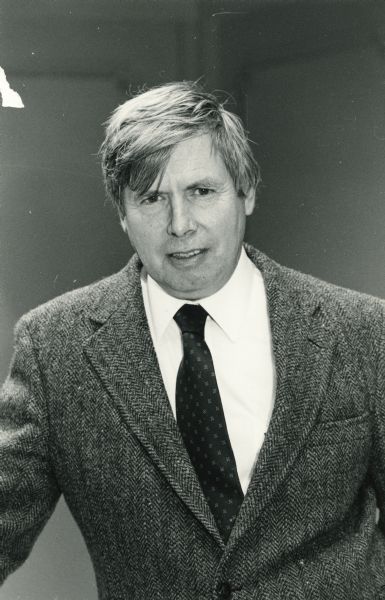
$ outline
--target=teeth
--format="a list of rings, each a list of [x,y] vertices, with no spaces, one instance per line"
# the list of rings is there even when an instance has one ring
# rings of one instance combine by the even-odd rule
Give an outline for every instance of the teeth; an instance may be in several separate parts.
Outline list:
[[[202,251],[199,250],[192,250],[194,251],[186,252],[178,252],[171,254],[175,257],[180,258],[188,258],[197,255]]]

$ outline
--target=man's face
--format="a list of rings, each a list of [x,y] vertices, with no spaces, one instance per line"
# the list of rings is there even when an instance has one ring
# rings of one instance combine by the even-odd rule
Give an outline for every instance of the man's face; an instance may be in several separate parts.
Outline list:
[[[245,197],[238,196],[231,178],[220,155],[216,152],[209,134],[202,134],[178,143],[173,149],[164,172],[158,176],[147,192],[141,195],[127,188],[124,192],[125,215],[122,224],[148,273],[169,294],[178,298],[196,300],[213,294],[227,282],[236,267],[241,251],[245,228],[246,215],[250,215],[254,207],[254,189]]]

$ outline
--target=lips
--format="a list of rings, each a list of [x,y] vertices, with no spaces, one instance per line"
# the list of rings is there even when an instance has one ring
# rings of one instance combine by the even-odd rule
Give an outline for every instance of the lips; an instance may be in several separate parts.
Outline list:
[[[177,252],[169,253],[169,256],[173,258],[180,259],[187,259],[192,258],[206,251],[205,249],[193,249],[191,250],[181,251]]]

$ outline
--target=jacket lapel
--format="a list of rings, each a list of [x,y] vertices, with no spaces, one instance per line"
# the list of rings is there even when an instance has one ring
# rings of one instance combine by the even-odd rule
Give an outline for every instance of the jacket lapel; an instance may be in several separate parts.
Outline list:
[[[127,268],[119,274],[119,293],[107,292],[89,316],[98,329],[87,341],[85,351],[123,420],[135,435],[185,504],[214,537],[220,546],[224,546],[184,446],[166,394],[146,318],[140,283],[141,262],[134,256]],[[318,298],[309,296],[300,286],[298,274],[294,275],[251,247],[246,245],[247,253],[262,273],[267,293],[277,382],[273,414],[249,487],[228,543],[230,547],[260,514],[288,473],[315,421],[330,367],[331,334],[327,332]]]
[[[283,268],[250,247],[246,247],[249,255],[263,274],[268,301],[276,374],[276,387],[275,402],[271,421],[258,457],[251,481],[229,541],[231,545],[244,533],[250,523],[254,522],[268,503],[279,486],[288,475],[289,471],[315,422],[331,366],[332,336],[325,325],[320,298],[309,294],[301,287],[299,274]]]
[[[223,547],[222,541],[184,446],[167,397],[149,330],[142,298],[140,279],[141,264],[135,255],[127,268],[120,273],[120,292],[116,307],[111,313],[111,304],[107,294],[102,304],[93,311],[91,319],[98,329],[86,343],[85,352],[106,388],[122,419],[136,436],[176,492],[194,514]]]

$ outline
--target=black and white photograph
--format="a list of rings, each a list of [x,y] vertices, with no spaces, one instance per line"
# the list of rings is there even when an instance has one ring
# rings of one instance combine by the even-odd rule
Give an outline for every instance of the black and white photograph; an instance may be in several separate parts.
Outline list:
[[[0,600],[385,600],[385,2],[381,0],[0,0]]]

